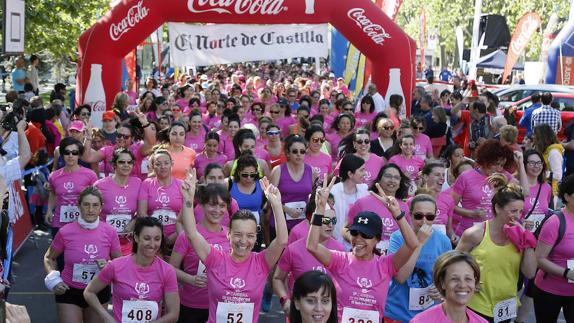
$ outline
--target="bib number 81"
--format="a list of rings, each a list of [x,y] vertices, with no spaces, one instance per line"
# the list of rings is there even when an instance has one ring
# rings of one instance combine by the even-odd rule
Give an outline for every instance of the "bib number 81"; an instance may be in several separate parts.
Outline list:
[[[243,313],[239,312],[240,313],[228,313],[227,316],[227,323],[243,323]]]
[[[128,313],[127,317],[132,320],[139,321],[151,321],[152,319],[152,312],[151,310],[137,309],[133,309]]]

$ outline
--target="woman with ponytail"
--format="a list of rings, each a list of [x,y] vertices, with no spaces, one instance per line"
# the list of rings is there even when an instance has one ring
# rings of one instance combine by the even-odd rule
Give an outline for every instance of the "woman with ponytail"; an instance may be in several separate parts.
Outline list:
[[[517,185],[508,183],[504,175],[494,174],[487,179],[495,191],[491,203],[493,218],[487,221],[476,224],[465,230],[456,249],[468,252],[475,257],[480,267],[482,279],[481,278],[480,292],[475,294],[469,304],[470,308],[490,322],[509,322],[516,314],[518,305],[517,288],[518,278],[521,271],[529,280],[534,277],[537,265],[534,250],[536,243],[535,237],[519,223],[524,205],[524,195],[521,188]]]

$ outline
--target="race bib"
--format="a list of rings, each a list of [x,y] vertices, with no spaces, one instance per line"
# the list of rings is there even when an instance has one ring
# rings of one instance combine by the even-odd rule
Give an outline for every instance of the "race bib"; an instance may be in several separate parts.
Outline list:
[[[364,310],[346,307],[344,307],[343,312],[342,319],[341,323],[376,323],[380,322],[379,313],[378,311]]]
[[[433,224],[432,226],[433,230],[440,232],[446,235],[446,225],[442,224]]]
[[[197,275],[202,276],[207,276],[207,271],[206,267],[202,261],[199,261],[197,272],[196,276]]]
[[[515,297],[499,302],[494,306],[493,313],[494,322],[496,323],[514,318],[517,314],[517,302]]]
[[[125,228],[125,227],[131,220],[131,215],[127,214],[111,214],[106,216],[106,222],[116,229],[117,232],[124,232]]]
[[[569,259],[571,260],[567,260],[567,268],[571,269],[569,270],[574,270],[574,259]],[[570,280],[569,278],[568,283],[574,283],[574,280]]]
[[[129,300],[124,300],[122,306],[122,323],[132,323],[149,322],[158,318],[158,306],[157,302],[152,301],[138,300],[133,301]]]
[[[300,220],[304,218],[305,210],[306,206],[306,202],[304,201],[298,201],[296,202],[291,202],[285,203],[285,205],[286,207],[299,210],[301,212],[301,216],[298,218],[294,218],[285,213],[286,217],[286,220]]]
[[[88,284],[95,276],[99,271],[97,264],[79,264],[77,263],[73,265],[73,272],[72,281],[77,283]]]
[[[218,302],[216,313],[216,323],[252,323],[254,307],[254,303],[230,303]]]
[[[524,221],[526,225],[528,223],[529,225],[527,226],[531,232],[535,232],[542,222],[544,220],[545,216],[544,214],[535,214],[533,213]]]
[[[428,308],[434,304],[433,300],[430,296],[429,291],[430,287],[425,288],[409,288],[409,311],[419,311],[424,310]]]
[[[157,218],[162,224],[163,225],[168,225],[175,224],[177,219],[176,213],[170,210],[155,210],[152,215],[152,217]]]
[[[142,174],[148,174],[149,172],[149,160],[150,159],[146,158],[142,160],[140,170]]]
[[[376,247],[383,255],[387,255],[390,243],[390,241],[388,240],[381,240],[377,243]]]
[[[60,222],[63,223],[68,223],[73,222],[77,220],[80,214],[79,208],[77,206],[73,205],[62,205],[60,208]]]

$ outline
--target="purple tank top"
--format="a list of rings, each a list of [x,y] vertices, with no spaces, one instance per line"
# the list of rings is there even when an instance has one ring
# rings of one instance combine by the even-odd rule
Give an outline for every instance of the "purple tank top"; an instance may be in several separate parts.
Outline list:
[[[303,175],[299,181],[294,181],[289,173],[286,162],[280,165],[281,173],[278,188],[280,190],[283,204],[291,202],[298,202],[302,201],[306,203],[312,191],[313,180],[312,171],[312,167],[304,163],[304,170]],[[288,230],[289,230],[306,218],[303,216],[299,219],[287,221]],[[274,227],[274,217],[271,220],[271,226]]]

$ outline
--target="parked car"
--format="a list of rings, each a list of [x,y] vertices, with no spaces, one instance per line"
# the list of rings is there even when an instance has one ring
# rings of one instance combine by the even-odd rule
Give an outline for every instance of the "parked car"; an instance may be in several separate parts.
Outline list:
[[[561,132],[558,135],[561,140],[565,138],[563,131],[566,125],[567,125],[574,120],[574,93],[558,93],[552,93],[553,101],[557,103],[561,112],[562,126]],[[501,103],[506,109],[510,109],[511,113],[514,117],[515,123],[519,130],[518,142],[522,142],[526,133],[526,129],[519,127],[519,122],[525,110],[532,105],[531,96],[529,96],[517,102],[508,104]]]
[[[551,84],[539,84],[537,85],[520,85],[512,86],[495,91],[493,93],[498,96],[501,103],[518,102],[530,96],[536,92],[566,93],[574,94],[574,86],[567,86]]]

